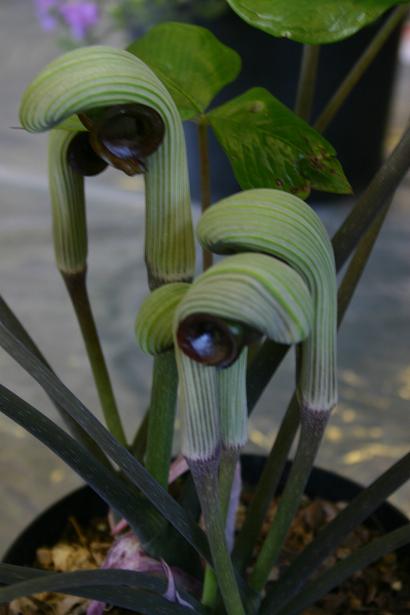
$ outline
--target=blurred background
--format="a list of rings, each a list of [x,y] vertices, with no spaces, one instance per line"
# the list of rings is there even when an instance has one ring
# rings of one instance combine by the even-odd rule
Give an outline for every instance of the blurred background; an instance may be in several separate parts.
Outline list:
[[[239,38],[223,0],[200,3],[179,2],[176,13],[170,12],[171,2],[133,0],[118,2],[58,2],[54,0],[0,0],[0,212],[0,292],[16,313],[61,378],[88,407],[101,415],[79,331],[63,283],[54,265],[47,186],[46,135],[28,135],[18,127],[19,96],[37,71],[64,49],[83,44],[102,42],[122,47],[159,19],[189,19],[202,24],[210,23],[221,39],[234,46]],[[388,219],[340,333],[339,361],[340,402],[332,417],[316,464],[366,484],[409,449],[410,399],[410,179],[409,175],[397,192]],[[150,386],[150,360],[136,348],[133,331],[135,316],[147,289],[143,257],[143,184],[140,177],[131,179],[111,170],[87,182],[89,236],[89,278],[90,294],[119,405],[130,433],[134,433],[147,405]],[[36,513],[81,482],[60,460],[8,419],[0,415],[0,552]],[[345,127],[327,135],[340,153],[345,147],[356,154],[353,161],[340,156],[358,194],[384,154],[396,144],[408,120],[410,93],[410,30],[407,24],[390,44],[390,60],[379,60],[359,105],[363,124],[380,102],[385,115],[367,130],[379,133],[380,148],[369,141],[346,114],[345,121],[351,130],[347,138]],[[293,356],[289,355],[261,400],[251,420],[248,450],[264,454],[270,447],[293,388]],[[266,53],[260,76],[246,65],[255,78],[248,86],[240,80],[239,91],[261,83],[268,73],[275,78],[264,86],[289,106],[295,94],[301,46],[281,40],[282,47],[276,49],[272,39],[261,33],[264,45],[271,45],[271,56]],[[1,381],[32,404],[55,418],[54,411],[47,398],[22,370],[0,350]],[[353,200],[313,196],[313,203],[331,234],[349,210]],[[335,56],[326,48],[318,77],[333,91]],[[194,197],[197,197],[195,137],[188,131]],[[410,488],[407,484],[391,500],[410,513]],[[220,185],[214,171],[213,184],[215,197],[235,189],[235,184]],[[318,110],[329,94],[322,86],[317,100]],[[220,154],[214,153],[221,176],[226,176]],[[342,51],[340,72],[342,77],[348,51]],[[353,49],[358,41],[352,39],[346,46]]]

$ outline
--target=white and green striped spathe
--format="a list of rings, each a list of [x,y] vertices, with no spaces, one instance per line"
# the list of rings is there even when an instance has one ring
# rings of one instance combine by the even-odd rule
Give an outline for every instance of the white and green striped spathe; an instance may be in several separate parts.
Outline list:
[[[226,449],[234,449],[238,451],[246,444],[248,437],[248,416],[246,382],[246,377],[248,348],[244,347],[236,361],[228,367],[218,371],[220,426],[222,446]]]
[[[74,114],[98,108],[131,103],[146,105],[159,113],[165,125],[165,138],[159,149],[149,157],[145,176],[147,209],[146,216],[146,259],[151,288],[168,282],[189,280],[193,275],[195,258],[191,216],[189,184],[184,137],[181,120],[177,109],[168,91],[150,69],[140,60],[128,52],[103,46],[92,46],[72,51],[55,60],[39,73],[23,94],[20,111],[20,120],[23,127],[32,132],[44,131],[54,127]]]
[[[252,251],[274,255],[286,262],[303,276],[312,294],[315,309],[312,333],[304,343],[299,388],[302,403],[308,407],[320,411],[330,410],[337,401],[336,362],[336,324],[337,312],[335,267],[331,243],[321,221],[311,208],[298,198],[285,192],[265,189],[257,189],[238,193],[217,203],[202,216],[197,231],[200,242],[206,249],[218,253],[228,253],[234,251]]]
[[[146,297],[141,306],[136,319],[135,330],[137,342],[142,351],[148,354],[155,356],[164,352],[172,348],[173,344],[173,324],[175,312],[180,302],[190,287],[188,283],[171,283],[154,290],[151,294]]]
[[[197,278],[177,308],[176,319],[179,324],[192,314],[205,314],[237,322],[256,330],[279,343],[290,344],[297,343],[306,338],[310,331],[313,315],[312,301],[306,284],[298,273],[286,264],[264,254],[244,253],[229,257],[219,262]]]
[[[175,334],[185,319],[193,315],[213,316],[242,324],[263,334],[280,343],[293,344],[305,339],[310,333],[313,317],[313,302],[307,286],[299,274],[286,264],[263,254],[248,253],[231,256],[218,263],[197,278],[180,303],[175,314]],[[184,415],[183,426],[183,452],[189,459],[195,454],[197,459],[211,458],[215,452],[215,447],[220,441],[226,448],[240,448],[246,440],[247,407],[245,382],[246,376],[246,352],[244,349],[235,363],[226,369],[215,372],[206,370],[215,369],[198,364],[187,357],[179,361],[182,406]],[[215,399],[211,400],[208,393],[199,391],[209,385],[210,378],[216,378]],[[219,440],[215,442],[215,426],[219,422]],[[203,412],[211,412],[210,417],[205,420]],[[201,445],[200,457],[196,448],[199,441]],[[191,391],[184,391],[184,385],[193,387]],[[202,374],[207,381],[200,384]],[[188,370],[188,376],[181,374],[184,370]]]
[[[218,454],[220,446],[220,420],[218,400],[218,373],[217,368],[203,365],[192,360],[182,352],[176,344],[175,349],[179,380],[179,404],[182,411],[182,442],[181,451],[186,458],[192,461],[208,461],[215,458]]]
[[[54,251],[58,269],[64,274],[75,274],[85,271],[87,263],[87,236],[84,185],[84,178],[72,170],[67,161],[67,152],[71,142],[77,133],[65,130],[55,129],[50,132],[48,147],[48,162],[49,190],[51,202]]]

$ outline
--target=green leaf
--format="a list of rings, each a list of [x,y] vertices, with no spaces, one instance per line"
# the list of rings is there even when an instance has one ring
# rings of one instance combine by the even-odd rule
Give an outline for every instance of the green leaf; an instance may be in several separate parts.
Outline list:
[[[48,591],[59,592],[107,602],[114,606],[136,610],[141,613],[164,615],[183,615],[188,612],[193,614],[203,612],[202,608],[186,592],[180,591],[181,597],[192,604],[192,609],[187,609],[169,601],[162,596],[166,590],[166,579],[156,578],[148,574],[122,570],[88,570],[66,573],[50,573],[8,565],[0,564],[0,583],[11,583],[13,579],[19,580],[8,587],[0,589],[0,603],[7,603],[19,597]]]
[[[251,25],[277,37],[286,37],[302,43],[317,44],[331,43],[347,38],[376,19],[391,7],[401,4],[405,4],[408,0],[227,0],[232,9],[244,20]]]
[[[146,34],[128,47],[128,51],[140,58],[150,67],[169,90],[179,110],[183,120],[192,119],[203,113],[213,99],[224,86],[234,80],[240,72],[241,60],[237,53],[223,44],[208,30],[199,26],[182,23],[176,23],[170,22],[161,24],[154,27]]]
[[[351,193],[351,188],[337,159],[335,149],[316,131],[263,88],[253,88],[242,95],[213,110],[208,114],[208,118],[216,135],[231,163],[236,178],[242,189],[259,188],[274,188],[293,193],[302,198],[306,198],[312,188],[329,192],[342,193]]]

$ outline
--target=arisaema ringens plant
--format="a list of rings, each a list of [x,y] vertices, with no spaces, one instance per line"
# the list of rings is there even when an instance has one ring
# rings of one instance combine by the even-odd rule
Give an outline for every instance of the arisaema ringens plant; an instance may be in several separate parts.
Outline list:
[[[28,88],[22,100],[21,123],[30,132],[49,130],[49,170],[55,255],[80,323],[106,419],[107,430],[58,378],[5,302],[0,301],[0,343],[13,358],[39,382],[64,417],[72,436],[5,387],[0,387],[0,409],[61,456],[100,495],[139,539],[139,553],[148,554],[166,574],[155,576],[137,567],[132,571],[108,569],[59,574],[4,564],[0,566],[0,603],[45,590],[66,592],[140,613],[296,614],[354,571],[409,540],[408,525],[377,539],[310,583],[306,581],[341,540],[410,475],[410,455],[400,460],[357,498],[296,559],[273,586],[265,584],[280,553],[336,398],[336,331],[387,211],[385,204],[408,165],[410,138],[408,132],[337,234],[332,245],[317,215],[297,195],[305,198],[311,188],[348,192],[349,186],[334,151],[324,138],[262,88],[255,88],[223,106],[207,110],[218,88],[239,73],[240,59],[202,28],[166,23],[151,32],[127,52],[98,46],[71,52],[47,66]],[[150,291],[137,315],[136,332],[139,346],[154,357],[153,382],[148,418],[138,437],[138,457],[127,443],[95,327],[86,287],[87,243],[84,177],[102,172],[108,164],[130,175],[142,172],[145,181],[146,217],[145,254]],[[249,384],[264,356],[263,373],[267,373],[289,347],[295,347],[296,402],[292,430],[301,425],[294,461],[273,523],[249,570],[249,555],[282,466],[280,462],[269,481],[265,499],[256,495],[247,514],[258,520],[253,524],[247,519],[230,552],[232,533],[232,487],[240,453],[246,443],[248,414],[263,390],[265,374]],[[203,249],[224,258],[194,279],[195,255],[182,117],[196,120],[203,143],[210,125],[230,157],[242,188],[251,188],[218,202],[202,216],[196,232]],[[195,483],[197,497],[189,477],[181,481],[180,493],[168,491],[169,468],[173,449],[177,388],[182,440],[180,448]],[[335,274],[359,244],[337,297]],[[199,592],[180,585],[177,566],[196,577]],[[286,457],[292,438],[282,445],[281,456]],[[176,63],[183,78],[175,78],[172,65]],[[272,190],[278,185],[289,192]]]
[[[212,267],[198,278],[191,287],[179,285],[169,285],[154,292],[147,300],[137,321],[137,336],[143,348],[154,353],[166,352],[174,341],[177,356],[183,431],[182,451],[187,461],[195,482],[200,500],[218,581],[228,613],[245,613],[224,537],[224,523],[231,486],[231,479],[240,451],[247,439],[247,412],[245,388],[247,345],[258,335],[264,335],[280,343],[294,344],[308,336],[312,320],[312,301],[306,285],[293,269],[276,259],[260,254],[244,254],[231,257]],[[223,459],[220,469],[224,472],[223,489],[219,489],[219,469],[222,453]],[[204,595],[205,604],[209,602],[209,587]],[[174,312],[174,339],[172,335],[172,312]],[[169,315],[165,318],[164,305]]]

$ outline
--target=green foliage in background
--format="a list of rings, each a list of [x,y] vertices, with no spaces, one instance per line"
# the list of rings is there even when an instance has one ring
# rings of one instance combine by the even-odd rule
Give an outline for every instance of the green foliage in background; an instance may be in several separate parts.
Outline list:
[[[302,43],[317,44],[333,43],[351,36],[361,29],[375,20],[391,7],[401,4],[405,4],[406,0],[226,0],[233,10],[250,25],[260,29],[276,37],[285,37]]]

